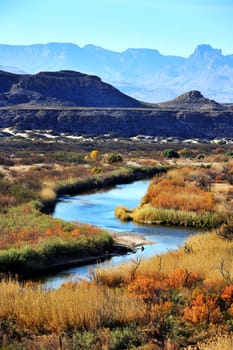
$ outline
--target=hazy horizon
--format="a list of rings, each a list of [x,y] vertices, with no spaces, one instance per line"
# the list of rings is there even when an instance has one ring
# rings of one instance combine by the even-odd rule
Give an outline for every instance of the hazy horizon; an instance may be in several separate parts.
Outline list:
[[[187,56],[178,55],[174,53],[166,54],[162,52],[156,48],[144,47],[129,47],[121,51],[116,50],[112,50],[107,47],[100,46],[95,44],[96,43],[88,43],[84,45],[79,45],[75,43],[71,42],[63,42],[55,41],[53,42],[47,42],[45,43],[37,42],[30,44],[5,44],[1,42],[0,41],[0,45],[16,46],[20,46],[24,47],[31,46],[44,45],[44,46],[52,44],[55,44],[74,45],[82,49],[86,47],[91,46],[102,49],[107,51],[111,51],[117,53],[122,53],[128,50],[153,50],[158,51],[161,55],[166,56],[173,56],[182,57],[186,58],[193,54],[196,49],[201,46],[210,46],[213,50],[217,49],[222,51],[221,47],[214,47],[208,43],[199,43],[197,46],[193,47],[193,48]],[[225,54],[222,52],[222,55],[232,55],[233,53],[233,48],[231,53]]]
[[[232,0],[192,0],[188,2],[183,0],[164,0],[163,2],[156,0],[101,0],[29,0],[1,0],[0,7],[0,43],[14,45],[29,45],[37,43],[45,44],[50,42],[67,43],[72,43],[82,47],[90,44],[118,52],[122,52],[129,48],[140,48],[157,49],[163,55],[175,55],[185,57],[191,54],[196,47],[201,44],[208,44],[215,48],[221,48],[224,55],[233,53],[232,39],[233,25],[233,5]]]

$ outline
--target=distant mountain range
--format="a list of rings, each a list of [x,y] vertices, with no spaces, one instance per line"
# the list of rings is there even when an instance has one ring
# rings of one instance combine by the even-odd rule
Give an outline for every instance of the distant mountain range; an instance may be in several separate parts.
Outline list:
[[[38,44],[26,46],[6,45],[0,45],[0,69],[7,71],[18,73],[35,73],[43,71],[74,70],[97,75],[107,82],[113,85],[125,93],[139,100],[153,102],[160,102],[169,100],[187,91],[194,90],[199,90],[210,99],[214,99],[220,102],[233,102],[233,55],[223,55],[221,49],[215,49],[208,45],[199,45],[191,55],[187,58],[175,56],[167,56],[160,54],[158,50],[148,49],[129,49],[123,52],[114,52],[92,45],[88,45],[82,48],[76,45],[69,43],[51,43],[47,44]]]

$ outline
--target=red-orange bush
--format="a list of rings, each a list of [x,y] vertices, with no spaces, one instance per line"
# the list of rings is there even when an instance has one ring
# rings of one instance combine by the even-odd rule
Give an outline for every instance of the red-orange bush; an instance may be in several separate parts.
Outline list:
[[[138,276],[133,282],[128,285],[127,293],[131,295],[131,296],[140,298],[147,302],[152,301],[158,300],[160,298],[160,294],[167,288],[167,282],[166,277],[162,276],[157,276],[157,280],[153,277],[142,276]]]
[[[214,195],[210,192],[204,190],[201,186],[203,187],[203,176],[206,175],[186,168],[182,169],[174,170],[171,171],[161,179],[155,178],[152,182],[144,199],[144,202],[148,202],[152,205],[158,208],[182,210],[185,211],[194,211],[198,213],[202,213],[206,211],[214,211],[215,203]]]
[[[222,315],[219,307],[217,304],[217,298],[205,298],[203,294],[199,294],[192,302],[191,306],[189,306],[185,307],[183,316],[185,320],[195,324],[202,322],[215,323],[219,323],[222,319]]]
[[[178,268],[173,272],[168,275],[168,285],[172,288],[188,287],[189,288],[193,286],[194,284],[195,283],[200,282],[201,278],[200,277],[197,273],[193,272],[188,272],[188,270],[186,269]]]
[[[231,303],[229,304],[233,303],[233,285],[228,285],[230,286],[226,286],[223,291],[221,295],[221,298],[228,303]]]
[[[36,227],[32,227],[21,229],[16,229],[8,230],[8,232],[1,237],[0,242],[0,249],[6,249],[14,247],[19,248],[26,244],[32,247],[44,241],[48,241],[54,240],[59,238],[67,241],[72,240],[80,236],[91,237],[100,234],[101,229],[94,227],[90,225],[83,225],[75,226],[70,230],[66,231],[62,224],[51,220],[49,228],[45,229]]]

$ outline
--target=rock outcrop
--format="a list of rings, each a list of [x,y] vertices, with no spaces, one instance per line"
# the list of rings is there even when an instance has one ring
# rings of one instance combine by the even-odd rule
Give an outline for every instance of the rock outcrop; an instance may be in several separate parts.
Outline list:
[[[201,92],[196,90],[192,90],[181,95],[170,101],[164,102],[159,104],[160,107],[167,108],[181,109],[196,110],[200,110],[204,109],[209,110],[216,109],[218,110],[223,109],[223,106],[215,101],[204,97],[201,93]]]
[[[129,97],[113,87],[104,83],[97,77],[70,71],[61,71],[59,72],[44,72],[33,75],[23,75],[0,72],[0,129],[13,126],[21,130],[27,129],[31,130],[35,129],[46,130],[51,129],[55,131],[73,133],[81,135],[98,135],[109,134],[127,137],[139,135],[191,138],[202,138],[233,137],[233,106],[220,104],[206,98],[198,91],[194,90],[181,95],[171,101],[155,105],[142,103]]]
[[[34,75],[26,75],[16,74],[0,71],[0,106],[10,106],[18,104],[51,106],[90,107],[143,107],[142,103],[124,94],[109,84],[102,82],[99,77],[72,71],[46,72],[41,72]]]

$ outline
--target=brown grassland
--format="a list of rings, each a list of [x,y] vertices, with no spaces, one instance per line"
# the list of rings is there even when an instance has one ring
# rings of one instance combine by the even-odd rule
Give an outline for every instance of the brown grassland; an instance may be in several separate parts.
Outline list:
[[[68,349],[119,350],[130,349],[153,350],[203,349],[232,350],[233,314],[233,219],[232,215],[233,197],[233,164],[231,146],[197,145],[185,149],[177,145],[173,146],[181,158],[165,159],[162,152],[165,146],[146,143],[135,145],[125,141],[113,142],[109,156],[109,144],[87,142],[47,143],[43,142],[33,143],[16,139],[11,141],[1,140],[0,173],[0,264],[1,271],[0,290],[0,349]],[[119,207],[115,212],[121,219],[142,222],[174,224],[198,227],[207,231],[189,237],[181,248],[144,260],[138,259],[117,267],[99,268],[93,272],[90,281],[65,282],[59,289],[45,290],[40,284],[27,280],[22,281],[8,276],[17,267],[37,270],[35,262],[44,266],[61,258],[77,257],[103,249],[112,244],[112,237],[102,230],[77,223],[73,224],[55,219],[44,213],[53,208],[57,195],[66,191],[72,193],[85,189],[103,186],[119,181],[126,181],[148,174],[151,167],[160,169],[153,179],[139,207],[132,211]]]

